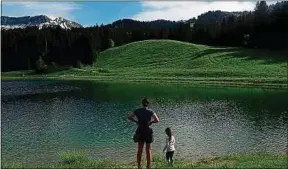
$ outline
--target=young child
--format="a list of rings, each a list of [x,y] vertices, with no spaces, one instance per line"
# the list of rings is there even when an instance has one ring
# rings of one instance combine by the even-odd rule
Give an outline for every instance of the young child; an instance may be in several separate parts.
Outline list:
[[[168,138],[166,140],[166,144],[163,150],[164,153],[166,151],[164,150],[168,150],[166,152],[166,159],[171,166],[173,166],[173,156],[175,149],[175,139],[173,135],[172,134],[171,128],[167,127],[169,128],[166,128],[165,133],[167,134]]]

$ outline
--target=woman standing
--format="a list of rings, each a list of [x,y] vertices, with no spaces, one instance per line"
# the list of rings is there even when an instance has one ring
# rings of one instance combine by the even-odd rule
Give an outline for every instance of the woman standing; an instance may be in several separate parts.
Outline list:
[[[144,144],[146,143],[146,159],[147,163],[146,168],[148,169],[150,168],[152,156],[151,151],[151,145],[150,145],[153,141],[153,131],[150,125],[154,123],[158,123],[159,119],[156,114],[152,110],[148,108],[149,104],[149,102],[146,98],[142,100],[142,108],[137,109],[131,113],[128,117],[129,120],[135,122],[138,126],[135,134],[133,140],[138,143],[137,159],[138,169],[142,168],[141,167],[141,161]],[[134,119],[134,116],[136,116],[137,120]],[[153,118],[153,121],[150,120]]]

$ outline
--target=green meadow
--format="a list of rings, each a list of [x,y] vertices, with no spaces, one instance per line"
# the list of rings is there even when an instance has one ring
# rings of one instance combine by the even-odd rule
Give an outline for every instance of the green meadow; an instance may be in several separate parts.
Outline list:
[[[166,83],[186,83],[206,85],[243,86],[256,86],[279,87],[287,87],[287,51],[274,51],[254,49],[246,49],[234,47],[214,47],[169,40],[146,40],[112,48],[102,52],[97,58],[95,64],[90,66],[86,66],[80,69],[73,68],[56,71],[42,75],[37,75],[30,71],[24,71],[8,72],[2,73],[2,79],[41,79],[45,78],[85,80],[116,81],[152,82],[153,83],[161,82]]]

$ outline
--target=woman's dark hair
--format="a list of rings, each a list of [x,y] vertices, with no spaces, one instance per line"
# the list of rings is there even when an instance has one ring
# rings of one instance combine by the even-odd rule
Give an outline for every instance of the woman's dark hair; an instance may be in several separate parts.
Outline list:
[[[171,141],[172,131],[170,127],[167,127],[165,130],[165,131],[168,136],[170,141]]]
[[[150,103],[147,98],[143,98],[145,99],[142,99],[142,105],[145,107],[147,107],[149,104]]]

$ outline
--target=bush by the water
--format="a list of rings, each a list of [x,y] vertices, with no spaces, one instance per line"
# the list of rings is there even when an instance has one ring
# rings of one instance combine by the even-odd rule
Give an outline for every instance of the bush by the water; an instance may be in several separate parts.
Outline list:
[[[77,66],[75,67],[80,69],[84,67],[84,63],[83,65],[82,62],[78,60],[76,65]]]
[[[36,65],[35,69],[37,73],[42,73],[46,71],[47,71],[47,66],[41,56],[40,56],[38,60],[36,61]]]
[[[52,62],[51,65],[52,68],[54,69],[58,69],[58,64],[56,62]]]
[[[109,48],[113,48],[114,46],[115,45],[113,40],[112,39],[108,39],[109,41]]]

